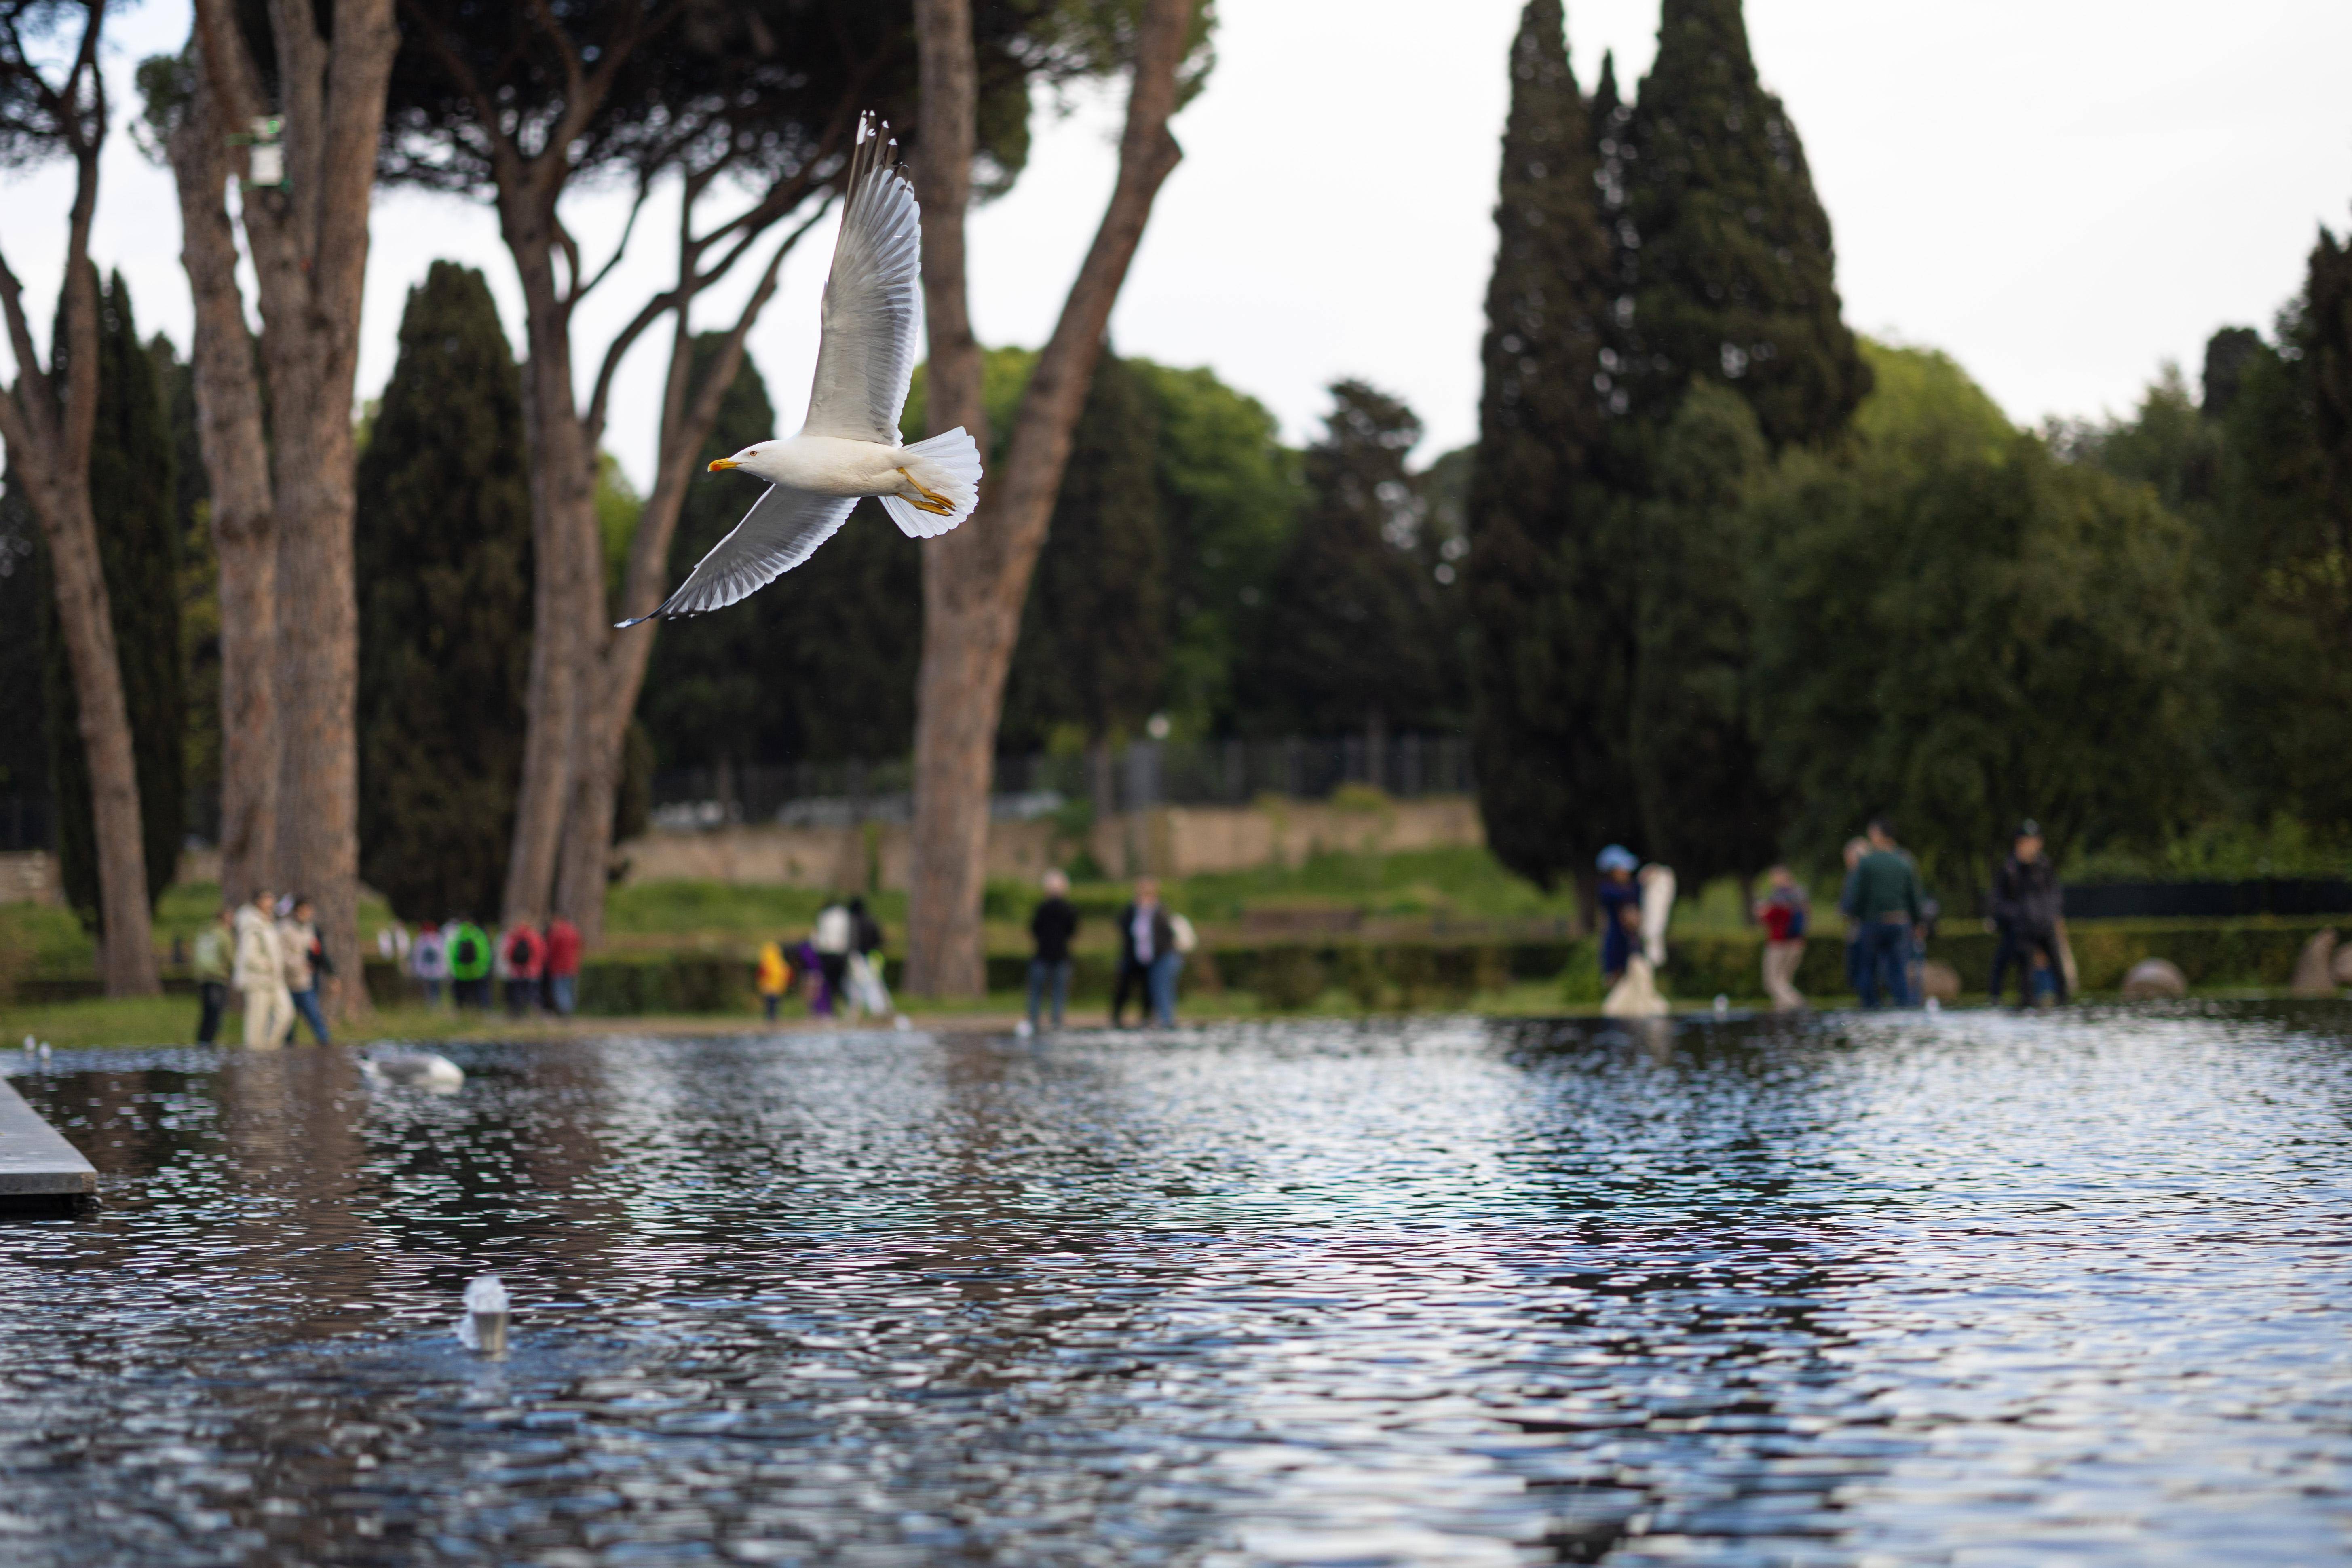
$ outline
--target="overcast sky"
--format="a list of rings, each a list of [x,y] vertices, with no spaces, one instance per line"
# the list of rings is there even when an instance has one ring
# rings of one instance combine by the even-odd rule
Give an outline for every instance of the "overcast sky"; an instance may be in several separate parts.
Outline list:
[[[2317,226],[2352,226],[2352,5],[2336,0],[1989,0],[1925,6],[1877,0],[1748,0],[1749,28],[1761,75],[1791,110],[1834,227],[1846,316],[1859,331],[1950,351],[2020,422],[2127,408],[2165,358],[2195,372],[2206,335],[2224,323],[2262,325],[2297,287]],[[1421,459],[1475,437],[1482,300],[1494,246],[1490,214],[1515,0],[1221,0],[1218,63],[1207,90],[1174,123],[1188,156],[1165,188],[1112,324],[1119,351],[1213,370],[1272,407],[1293,440],[1312,435],[1331,380],[1359,375],[1405,397],[1428,425]],[[1036,345],[1047,332],[1111,184],[1119,99],[1104,93],[1047,116],[1022,185],[974,218],[973,313],[986,342]],[[128,277],[142,330],[187,340],[189,314],[171,182],[131,143],[131,65],[184,39],[185,4],[149,0],[114,23],[117,135],[104,169],[93,254]],[[359,381],[367,397],[389,376],[404,293],[436,258],[459,258],[488,272],[519,345],[519,296],[489,210],[442,196],[390,191],[377,202]],[[805,240],[752,342],[787,430],[805,408],[829,225]],[[56,298],[68,176],[54,166],[0,184],[0,244],[40,309]],[[1654,50],[1656,0],[1569,0],[1570,60],[1589,89],[1609,47],[1629,92]],[[665,278],[664,222],[652,222],[583,319],[581,376],[591,377],[606,335]],[[649,345],[633,356],[606,443],[641,484],[649,473],[661,353]],[[619,203],[590,195],[572,216],[593,257],[617,229]]]

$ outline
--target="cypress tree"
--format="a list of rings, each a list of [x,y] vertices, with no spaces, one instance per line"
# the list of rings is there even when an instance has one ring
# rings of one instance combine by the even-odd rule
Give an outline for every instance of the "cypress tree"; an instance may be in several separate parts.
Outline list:
[[[1563,873],[1589,877],[1591,852],[1608,840],[1633,837],[1639,825],[1625,748],[1633,661],[1632,608],[1622,563],[1624,508],[1604,487],[1614,384],[1604,337],[1611,303],[1612,251],[1598,202],[1592,123],[1570,68],[1559,0],[1529,0],[1511,52],[1512,100],[1503,140],[1496,218],[1499,243],[1487,300],[1480,439],[1467,507],[1467,607],[1475,661],[1474,748],[1487,840],[1503,863],[1549,887]]]
[[[1045,746],[1057,726],[1075,725],[1093,742],[1136,731],[1162,703],[1170,641],[1169,562],[1155,474],[1159,426],[1150,388],[1133,369],[1107,353],[1097,366],[1029,593],[1006,691],[999,744],[1011,749]]]
[[[1236,685],[1244,726],[1263,733],[1318,733],[1429,728],[1446,723],[1454,696],[1452,663],[1423,549],[1421,501],[1405,458],[1421,435],[1421,422],[1402,403],[1360,383],[1346,380],[1331,388],[1336,404],[1323,439],[1308,449],[1304,461],[1308,497],[1296,533],[1276,569],[1255,627],[1253,657]]]
[[[524,689],[530,650],[532,556],[519,371],[487,284],[479,271],[443,260],[410,292],[401,324],[398,356],[357,470],[356,572],[360,591],[361,875],[407,918],[431,920],[495,911],[501,889],[521,759]]]
[[[185,823],[184,742],[186,715],[179,600],[180,537],[175,520],[175,458],[168,415],[147,353],[138,338],[127,287],[118,272],[100,292],[99,317],[99,409],[90,458],[91,499],[134,750],[150,905],[175,875]],[[79,731],[79,707],[62,637],[55,626],[54,594],[42,594],[48,744],[60,879],[68,901],[89,929],[99,929],[99,873],[88,768]]]
[[[193,364],[180,357],[170,339],[159,331],[149,340],[147,350],[165,410],[174,457],[173,525],[180,540],[179,597],[186,721],[184,748],[189,832],[209,837],[216,834],[221,746],[218,567],[209,525],[209,483],[200,447]]]
[[[1839,428],[1870,386],[1868,370],[1841,317],[1829,221],[1814,193],[1797,132],[1779,100],[1759,86],[1738,0],[1664,0],[1657,56],[1617,140],[1623,182],[1623,223],[1620,225],[1621,276],[1629,287],[1625,340],[1619,344],[1634,415],[1654,430],[1672,420],[1692,375],[1724,380],[1748,400],[1772,446],[1815,440]]]
[[[1751,594],[1742,565],[1754,556],[1743,504],[1747,489],[1767,466],[1765,445],[1751,408],[1720,383],[1696,381],[1657,444],[1658,492],[1645,506],[1633,564],[1637,588],[1637,657],[1629,744],[1641,797],[1646,851],[1673,866],[1693,889],[1727,873],[1746,880],[1770,862],[1777,851],[1781,812],[1766,782],[1750,723],[1752,638]]]

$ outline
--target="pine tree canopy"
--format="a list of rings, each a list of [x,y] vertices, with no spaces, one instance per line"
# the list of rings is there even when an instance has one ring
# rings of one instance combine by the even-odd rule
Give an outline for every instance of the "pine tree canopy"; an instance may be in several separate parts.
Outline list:
[[[1621,245],[1632,306],[1622,353],[1635,415],[1654,426],[1671,420],[1692,374],[1721,379],[1743,393],[1773,446],[1816,440],[1839,428],[1869,388],[1868,372],[1841,316],[1829,220],[1814,193],[1798,134],[1780,102],[1759,85],[1738,0],[1664,0],[1657,56],[1619,139],[1625,188]]]
[[[360,595],[361,866],[362,877],[408,919],[479,918],[497,910],[511,830],[523,736],[522,698],[530,652],[532,551],[519,368],[481,273],[444,260],[408,295],[395,364],[357,471],[356,575]]]
[[[99,412],[90,457],[91,500],[137,772],[146,872],[151,903],[173,879],[184,837],[186,704],[181,639],[176,460],[169,415],[150,359],[137,334],[127,285],[117,272],[100,291],[99,319]],[[67,654],[55,623],[54,590],[44,573],[42,586],[47,725],[60,878],[68,902],[90,930],[99,923],[99,874],[89,771],[79,731],[79,705]]]
[[[1604,339],[1612,300],[1612,253],[1600,206],[1593,129],[1571,72],[1558,0],[1529,0],[1510,55],[1512,100],[1503,139],[1496,215],[1499,247],[1487,300],[1480,440],[1467,502],[1467,601],[1475,684],[1474,744],[1487,841],[1504,863],[1545,885],[1585,867],[1601,843],[1633,837],[1638,822],[1625,746],[1632,679],[1633,607],[1624,546],[1628,509],[1605,482],[1615,388]]]

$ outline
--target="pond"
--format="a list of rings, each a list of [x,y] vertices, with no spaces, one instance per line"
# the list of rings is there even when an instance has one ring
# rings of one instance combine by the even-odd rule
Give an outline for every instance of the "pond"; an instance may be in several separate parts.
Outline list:
[[[1591,1023],[1295,1024],[1043,1040],[879,1033],[449,1047],[469,1077],[456,1095],[366,1088],[350,1053],[68,1052],[14,1082],[101,1168],[104,1205],[82,1218],[0,1224],[0,1560],[12,1564],[314,1563],[2317,1563],[2352,1546],[2352,1011],[2192,1005],[2166,1012],[1894,1015],[1690,1022],[1636,1034]],[[516,1298],[509,1353],[476,1357],[453,1331],[466,1282],[490,1270]]]

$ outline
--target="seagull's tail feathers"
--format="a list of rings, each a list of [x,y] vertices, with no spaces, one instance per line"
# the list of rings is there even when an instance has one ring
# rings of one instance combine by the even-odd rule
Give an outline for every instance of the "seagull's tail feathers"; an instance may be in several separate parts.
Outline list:
[[[982,457],[971,437],[961,426],[900,449],[900,469],[909,482],[899,493],[880,497],[883,507],[903,532],[911,538],[931,538],[950,531],[971,515],[977,504],[982,470]]]

